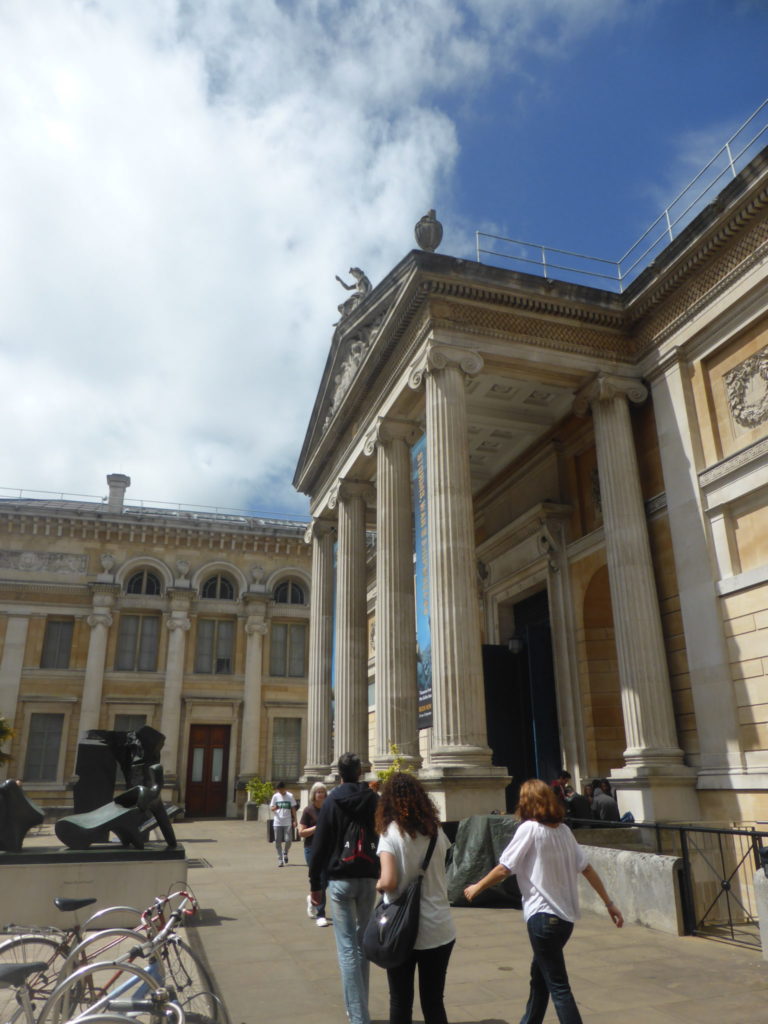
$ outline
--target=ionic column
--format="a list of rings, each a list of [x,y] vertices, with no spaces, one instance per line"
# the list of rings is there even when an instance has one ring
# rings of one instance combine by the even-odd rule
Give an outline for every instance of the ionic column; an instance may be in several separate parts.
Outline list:
[[[584,414],[589,406],[593,414],[604,528],[624,722],[628,746],[624,754],[627,766],[645,770],[658,766],[681,766],[683,755],[677,741],[667,662],[637,461],[627,401],[643,402],[648,392],[640,381],[602,374],[577,396],[574,408],[577,414]]]
[[[476,558],[467,434],[465,377],[481,372],[483,359],[474,352],[436,345],[428,350],[424,364],[412,373],[410,383],[416,388],[426,375],[427,490],[429,529],[430,612],[432,653],[433,731],[430,761],[437,766],[490,768],[490,751],[488,747],[480,636],[480,624],[476,582]]]
[[[188,590],[183,592],[169,591],[171,609],[165,623],[169,633],[160,731],[165,735],[165,742],[163,747],[162,760],[165,770],[165,783],[170,786],[175,784],[179,775],[178,757],[186,642],[186,635],[190,628],[189,612],[191,601],[191,594]]]
[[[325,778],[329,773],[333,756],[331,736],[333,625],[333,593],[334,583],[333,550],[335,535],[334,524],[315,519],[305,534],[305,541],[312,544],[312,567],[309,638],[307,762],[303,771],[307,781]]]
[[[29,616],[10,615],[8,618],[0,663],[0,716],[6,719],[10,726],[13,726],[17,709],[29,621]],[[6,764],[0,764],[0,778],[4,778],[7,770]],[[21,770],[17,766],[16,773]]]
[[[373,493],[370,485],[362,482],[342,481],[338,491],[329,502],[331,509],[338,504],[338,531],[335,666],[335,741],[334,762],[343,753],[349,751],[359,754],[367,771],[368,764],[367,636],[366,579],[366,499]]]
[[[390,749],[395,745],[401,758],[419,764],[413,553],[413,531],[409,445],[416,433],[416,425],[409,421],[381,418],[364,446],[367,455],[377,449],[377,559],[375,741],[373,769],[386,769],[395,758]]]
[[[111,613],[115,600],[116,588],[109,585],[96,585],[93,590],[93,610],[85,620],[91,629],[85,670],[80,712],[79,731],[81,739],[89,729],[98,729],[101,708],[104,670],[109,631],[113,621]]]
[[[248,605],[248,614],[245,625],[246,645],[244,676],[243,728],[240,766],[240,776],[246,780],[257,774],[259,766],[258,762],[262,697],[263,640],[268,628],[265,618],[265,605],[263,600],[255,601],[246,597]]]

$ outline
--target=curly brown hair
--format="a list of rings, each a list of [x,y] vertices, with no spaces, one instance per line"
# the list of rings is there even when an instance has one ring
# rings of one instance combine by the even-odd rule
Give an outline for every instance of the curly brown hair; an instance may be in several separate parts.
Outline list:
[[[564,820],[565,810],[552,787],[542,780],[534,778],[523,782],[520,788],[517,813],[521,821],[535,820],[543,824],[552,825],[559,824]]]
[[[435,835],[439,826],[439,817],[437,809],[422,785],[412,774],[399,772],[389,777],[382,786],[375,816],[376,831],[383,835],[391,822],[395,822],[402,834],[408,834],[412,839],[417,833],[431,837]]]

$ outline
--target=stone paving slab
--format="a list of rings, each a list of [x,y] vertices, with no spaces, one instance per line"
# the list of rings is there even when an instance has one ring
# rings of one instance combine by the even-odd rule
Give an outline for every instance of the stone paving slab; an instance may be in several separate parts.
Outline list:
[[[204,909],[197,932],[230,1009],[233,1024],[281,1024],[303,1019],[316,1024],[344,1024],[345,1020],[332,928],[319,929],[306,915],[307,878],[301,847],[294,845],[288,867],[277,869],[273,847],[266,842],[264,823],[232,821],[176,823],[178,835],[192,856],[205,856],[211,868],[190,868],[189,879]],[[757,1024],[768,1021],[768,967],[758,952],[694,937],[679,938],[631,924],[618,931],[606,917],[584,913],[567,948],[567,961],[576,998],[585,1022],[596,1024]],[[463,908],[454,910],[458,939],[447,976],[446,1005],[451,1024],[518,1024],[527,996],[530,953],[521,912],[510,909]],[[372,966],[370,1009],[374,1022],[388,1021],[386,973]],[[192,838],[216,841],[195,848]],[[557,1021],[550,1008],[545,1022]],[[423,1019],[416,1005],[414,1019]]]
[[[201,944],[230,1012],[232,1024],[346,1024],[332,926],[321,930],[306,914],[307,873],[299,843],[292,847],[289,866],[278,870],[273,847],[266,842],[264,822],[218,821],[177,821],[174,827],[190,858],[202,859],[211,866],[189,867],[188,879],[203,908],[189,940]],[[698,938],[672,936],[631,924],[617,931],[606,916],[584,913],[565,952],[573,989],[585,1022],[592,1024],[763,1024],[768,1021],[768,965],[756,951]],[[446,985],[446,1006],[451,1024],[518,1024],[527,996],[530,952],[521,912],[506,908],[461,908],[453,910],[458,936]],[[388,1021],[386,973],[372,966],[370,1008],[375,1024]],[[557,1021],[551,1006],[545,1024]],[[415,1006],[414,1020],[422,1020],[419,1006]]]

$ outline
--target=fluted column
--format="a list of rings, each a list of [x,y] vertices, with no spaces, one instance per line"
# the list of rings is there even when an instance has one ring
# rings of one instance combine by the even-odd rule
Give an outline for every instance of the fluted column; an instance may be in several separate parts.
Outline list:
[[[342,480],[338,491],[331,501],[331,508],[338,504],[338,536],[335,663],[335,739],[334,762],[345,751],[357,753],[368,768],[368,748],[366,561],[366,499],[373,491],[368,483]]]
[[[364,446],[367,455],[377,450],[377,559],[375,736],[374,769],[386,769],[393,761],[392,745],[396,746],[401,759],[419,764],[413,550],[413,530],[409,444],[416,436],[416,425],[409,421],[381,418]]]
[[[17,708],[29,622],[29,616],[12,615],[8,618],[0,663],[0,716],[6,719],[10,726],[13,726]],[[6,763],[0,763],[0,779],[4,778],[8,769]],[[10,751],[6,746],[5,754]]]
[[[333,523],[315,520],[305,533],[305,541],[312,544],[312,568],[309,639],[307,762],[303,771],[307,781],[323,778],[328,775],[333,755],[331,743],[332,662],[333,646],[333,591],[334,585],[333,550],[335,531]]]
[[[174,785],[179,775],[178,755],[179,747],[182,699],[182,691],[186,645],[186,636],[190,628],[189,612],[191,601],[191,592],[169,591],[171,609],[166,621],[166,626],[169,631],[161,722],[160,730],[165,736],[162,758],[166,784]]]
[[[106,654],[109,630],[113,622],[111,611],[114,605],[117,590],[114,586],[97,584],[93,589],[93,603],[92,612],[87,616],[86,621],[91,630],[85,670],[80,712],[79,732],[82,738],[88,730],[99,728]]]
[[[476,557],[468,448],[465,376],[479,373],[484,363],[478,353],[435,344],[428,350],[424,363],[411,374],[411,386],[417,387],[426,375],[427,491],[429,526],[430,617],[432,654],[433,730],[430,761],[437,766],[490,768],[490,753],[488,748],[476,578]]]
[[[589,405],[593,414],[607,557],[624,722],[628,746],[624,755],[628,767],[647,769],[656,766],[682,766],[682,753],[677,741],[668,670],[638,467],[627,401],[643,402],[648,392],[640,381],[602,374],[576,397],[575,412],[583,414]]]
[[[259,765],[258,761],[261,724],[262,694],[263,641],[268,629],[265,617],[265,604],[263,599],[256,601],[246,598],[248,613],[245,625],[246,645],[244,676],[243,727],[240,767],[240,776],[246,779],[258,774]]]

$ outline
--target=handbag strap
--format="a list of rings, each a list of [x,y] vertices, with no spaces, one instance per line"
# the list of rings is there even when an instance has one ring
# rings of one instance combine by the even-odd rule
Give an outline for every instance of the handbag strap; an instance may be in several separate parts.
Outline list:
[[[431,839],[424,858],[420,867],[420,874],[424,874],[427,869],[437,841],[437,831]]]

